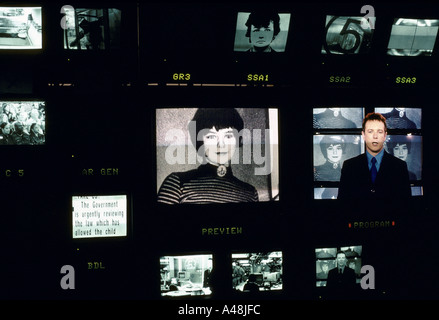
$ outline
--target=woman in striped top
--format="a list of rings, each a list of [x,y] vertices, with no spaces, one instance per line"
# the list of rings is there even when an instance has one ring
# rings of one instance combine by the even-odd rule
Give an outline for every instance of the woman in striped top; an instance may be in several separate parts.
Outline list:
[[[240,180],[232,174],[231,161],[238,145],[242,145],[241,136],[238,143],[238,132],[243,129],[243,121],[236,109],[203,109],[199,108],[192,119],[196,125],[196,136],[191,136],[192,141],[198,152],[205,160],[197,169],[184,172],[174,172],[167,176],[160,188],[158,194],[158,202],[170,204],[190,203],[203,204],[209,203],[258,202],[258,193],[253,186]]]

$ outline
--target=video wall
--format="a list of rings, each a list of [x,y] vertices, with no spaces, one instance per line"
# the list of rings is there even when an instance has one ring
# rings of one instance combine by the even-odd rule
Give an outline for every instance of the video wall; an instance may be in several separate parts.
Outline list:
[[[429,273],[435,266],[423,266],[428,272],[413,272],[407,285],[406,273],[395,265],[419,270],[413,255],[427,254],[437,246],[437,171],[435,167],[438,67],[437,37],[439,25],[438,5],[407,6],[305,3],[147,3],[127,2],[92,3],[5,5],[0,6],[0,136],[0,178],[3,188],[5,263],[0,269],[7,275],[3,299],[135,299],[164,301],[171,304],[186,301],[242,300],[281,301],[280,310],[295,300],[438,299]],[[19,275],[37,269],[40,276],[29,283]],[[74,276],[59,271],[64,265],[75,269]]]

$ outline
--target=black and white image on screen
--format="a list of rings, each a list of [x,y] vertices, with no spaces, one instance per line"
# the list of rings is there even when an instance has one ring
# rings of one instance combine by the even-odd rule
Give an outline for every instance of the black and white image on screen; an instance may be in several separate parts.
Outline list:
[[[121,33],[121,10],[113,8],[98,9],[76,8],[77,9],[66,8],[65,11],[67,21],[67,25],[71,25],[75,26],[64,30],[64,49],[77,50],[108,50],[120,47]]]
[[[278,139],[278,114],[275,108],[243,108],[239,109],[229,108],[170,108],[156,110],[157,186],[158,202],[169,204],[190,204],[271,201],[279,200]]]
[[[341,135],[319,134],[313,136],[314,168],[314,181],[340,181],[341,169],[345,160],[356,156],[363,152],[364,147],[361,141],[361,136],[357,135]]]
[[[213,255],[211,254],[201,254],[191,255],[182,255],[164,256],[160,257],[160,273],[161,279],[160,286],[161,296],[172,297],[203,296],[207,296],[212,294],[211,282],[214,270]]]
[[[235,38],[234,47],[234,51],[241,52],[263,52],[267,53],[272,52],[285,52],[288,37],[291,13],[280,13],[268,10],[263,11],[245,12],[239,12],[237,18]]]
[[[400,107],[386,108],[375,108],[375,112],[381,113],[386,119],[386,124],[388,129],[421,129],[422,117],[422,108],[410,108]]]
[[[0,101],[0,145],[44,145],[46,137],[46,127],[45,123],[46,119],[45,114],[45,101]]]
[[[282,290],[282,276],[283,268],[282,251],[272,251],[274,252],[254,253],[232,253],[232,286],[234,290],[246,293],[257,293],[263,291]]]
[[[387,135],[385,146],[386,151],[390,154],[406,162],[408,167],[410,181],[421,180],[422,178],[422,136],[410,135]]]
[[[0,7],[0,49],[42,49],[42,7]]]
[[[346,129],[361,128],[362,122],[364,115],[364,108],[349,108],[331,107],[329,108],[313,108],[313,129]]]
[[[360,283],[361,278],[362,256],[363,246],[355,246],[334,247],[324,248],[319,248],[315,249],[315,254],[316,260],[315,264],[316,280],[316,287],[328,287],[335,290],[349,290],[355,288],[356,285]]]
[[[431,56],[434,49],[439,27],[439,20],[435,19],[423,19],[401,18],[396,18],[393,23],[388,44],[387,54],[393,56]]]
[[[330,199],[332,200],[337,199],[338,192],[338,188],[330,187],[315,187],[314,190],[314,199]]]
[[[371,24],[362,17],[336,16],[329,15],[326,17],[325,30],[325,37],[321,51],[322,54],[336,54],[340,55],[347,54],[366,54],[370,51],[372,44],[372,39],[375,28],[371,28]],[[364,23],[362,27],[362,22]]]

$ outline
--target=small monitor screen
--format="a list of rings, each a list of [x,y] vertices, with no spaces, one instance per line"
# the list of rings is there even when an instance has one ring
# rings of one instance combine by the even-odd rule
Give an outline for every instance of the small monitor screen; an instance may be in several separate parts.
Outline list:
[[[65,6],[66,25],[70,27],[64,29],[64,49],[75,50],[85,50],[94,51],[114,49],[120,47],[120,42],[121,36],[120,32],[121,20],[121,10],[112,8],[98,9],[76,8]]]
[[[361,279],[362,255],[363,247],[359,245],[355,246],[320,248],[315,249],[316,266],[316,287],[326,287],[334,289],[338,289],[347,290],[352,289],[360,283]]]
[[[235,34],[234,51],[243,52],[285,52],[289,29],[291,13],[280,13],[273,11],[263,10],[265,11],[245,12],[239,12],[237,16],[236,30]]]
[[[170,108],[156,110],[157,191],[158,195],[158,202],[168,204],[198,204],[273,201],[279,200],[278,129],[278,110],[273,108],[199,108]]]
[[[332,199],[337,199],[338,193],[338,188],[328,187],[316,187],[318,188],[314,188],[314,199],[329,199],[334,200]]]
[[[344,161],[359,155],[364,151],[364,146],[360,135],[342,135],[321,134],[313,136],[314,168],[314,181],[340,181],[341,169]]]
[[[321,53],[324,54],[336,54],[340,55],[345,54],[366,54],[370,51],[372,43],[372,38],[374,30],[374,24],[373,26],[363,17],[333,16],[329,14],[326,18],[325,38],[323,42]]]
[[[206,296],[212,294],[211,285],[211,275],[213,271],[213,254],[198,254],[196,255],[186,255],[164,256],[160,257],[160,270],[161,280],[160,284],[161,296],[172,297]]]
[[[232,253],[232,286],[234,290],[246,293],[255,293],[263,291],[282,290],[283,285],[282,283],[283,263],[282,263],[282,251],[273,251],[275,252],[253,253]]]
[[[387,54],[393,56],[431,56],[434,48],[439,26],[439,20],[435,19],[422,19],[396,18],[393,23],[389,40]]]
[[[422,136],[410,135],[387,135],[385,146],[387,152],[404,161],[407,163],[409,174],[409,178],[411,181],[422,180]]]
[[[72,236],[74,239],[81,238],[96,238],[119,237],[127,236],[128,208],[126,195],[101,195],[97,196],[72,196]]]
[[[364,108],[345,108],[336,107],[332,108],[313,108],[313,129],[347,129],[362,128],[362,121],[364,114]]]
[[[0,101],[1,108],[0,111],[0,145],[45,145],[46,131],[45,101]]]
[[[0,7],[0,49],[42,49],[42,7]]]
[[[381,113],[386,119],[386,124],[388,129],[421,129],[422,112],[422,108],[412,108],[396,107],[391,108],[375,108],[375,112]]]

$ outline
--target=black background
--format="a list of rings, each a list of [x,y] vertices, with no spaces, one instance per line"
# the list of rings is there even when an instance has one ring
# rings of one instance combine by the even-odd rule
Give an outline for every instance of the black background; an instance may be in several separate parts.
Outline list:
[[[372,3],[377,18],[372,51],[366,56],[333,56],[320,54],[326,14],[362,16],[360,3],[269,3],[273,7],[292,14],[286,52],[277,56],[251,56],[233,52],[236,14],[263,4],[241,3],[105,3],[106,7],[122,9],[121,49],[96,53],[64,51],[60,6],[39,2],[43,7],[43,50],[0,52],[0,77],[13,80],[19,92],[1,88],[0,100],[39,99],[46,101],[46,146],[6,146],[0,149],[0,178],[1,190],[0,237],[2,244],[0,299],[52,300],[105,299],[166,300],[150,308],[165,309],[172,315],[181,302],[172,302],[160,297],[159,257],[165,254],[213,253],[216,283],[209,301],[226,299],[235,301],[250,298],[232,293],[231,252],[283,251],[283,290],[253,297],[269,310],[287,310],[291,305],[284,300],[318,301],[332,299],[315,286],[315,248],[363,245],[363,263],[375,267],[376,290],[360,291],[349,299],[396,300],[437,299],[438,193],[436,164],[438,60],[437,44],[431,57],[390,57],[385,54],[393,17],[434,18],[439,6],[425,3]],[[271,203],[160,207],[156,202],[155,151],[155,107],[278,107],[280,117],[280,202]],[[367,107],[401,105],[422,109],[423,175],[424,196],[411,199],[410,203],[402,205],[389,200],[376,203],[357,203],[358,207],[344,206],[336,201],[313,201],[312,108],[332,105]],[[121,239],[71,239],[71,196],[78,194],[106,194],[127,193],[130,200],[130,219],[128,237]],[[62,290],[60,269],[64,264],[75,267],[75,290]],[[240,235],[202,236],[201,229],[210,227],[243,227]],[[375,220],[396,222],[391,228],[349,229],[349,223]],[[87,168],[119,168],[118,176],[85,176],[80,173]],[[352,83],[331,85],[328,80],[330,75],[351,76]],[[247,81],[247,74],[269,74],[269,83]],[[395,84],[396,76],[417,77],[416,84]],[[70,2],[73,7],[102,7],[102,3]],[[173,73],[190,73],[189,81],[173,81]],[[24,170],[25,176],[6,177],[5,170]],[[88,269],[88,262],[101,262],[105,269]],[[272,306],[267,300],[283,300]],[[205,86],[214,83],[234,86]]]

